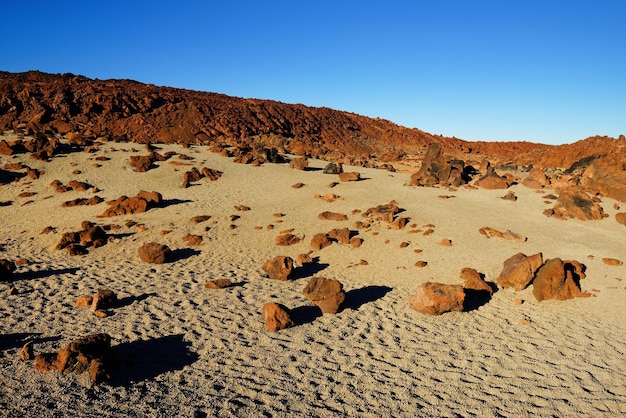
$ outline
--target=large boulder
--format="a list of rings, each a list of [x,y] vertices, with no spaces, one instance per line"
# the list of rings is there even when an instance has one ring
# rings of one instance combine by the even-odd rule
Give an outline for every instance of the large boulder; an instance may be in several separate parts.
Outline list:
[[[323,233],[317,233],[312,237],[311,242],[311,247],[315,250],[320,250],[329,246],[332,244],[327,234]]]
[[[285,281],[289,279],[293,271],[293,258],[286,256],[278,256],[264,262],[262,268],[271,280],[272,279]]]
[[[409,303],[411,307],[420,312],[432,315],[440,315],[447,312],[456,311],[462,311],[465,298],[465,293],[462,285],[449,285],[440,283],[426,282],[420,286],[417,292],[410,298]]]
[[[624,161],[623,155],[614,154],[599,157],[593,160],[583,173],[580,179],[580,184],[595,193],[599,192],[603,195],[616,200],[626,203],[626,165]]]
[[[345,214],[327,211],[324,211],[318,215],[318,219],[323,220],[345,221],[349,219],[348,218]]]
[[[600,205],[585,192],[575,188],[570,188],[562,190],[553,208],[543,212],[547,215],[552,216],[558,219],[564,220],[572,218],[580,220],[600,220],[607,216]]]
[[[299,170],[305,170],[308,166],[308,159],[305,157],[296,157],[289,162],[289,166],[292,168]]]
[[[590,297],[589,293],[583,293],[580,288],[579,281],[585,278],[584,269],[582,265],[576,261],[568,261],[564,262],[558,258],[546,260],[544,265],[538,270],[533,285],[533,294],[538,301],[551,299],[562,300],[571,299],[577,297]]]
[[[93,296],[90,310],[95,311],[114,308],[117,305],[118,301],[117,295],[113,291],[109,289],[101,289]]]
[[[314,303],[320,308],[323,313],[333,314],[338,312],[341,305],[345,299],[345,293],[343,289],[343,285],[337,280],[320,277],[312,277],[303,290],[303,293],[306,298]]]
[[[390,203],[370,208],[361,215],[367,218],[371,221],[375,221],[380,220],[389,223],[393,223],[394,217],[400,210],[396,203],[392,201]]]
[[[432,143],[428,147],[419,170],[411,176],[409,186],[426,186],[431,187],[437,185],[457,187],[465,182],[465,177],[464,173],[465,169],[463,161],[452,161],[448,162],[444,157],[443,150],[439,143]]]
[[[504,189],[508,188],[512,184],[509,180],[502,176],[498,175],[493,166],[489,163],[487,163],[486,171],[485,174],[476,181],[476,185],[482,188],[489,189]]]
[[[535,167],[535,168],[531,169],[527,176],[522,183],[525,186],[534,189],[541,189],[550,186],[550,181],[544,172],[540,169]]]
[[[329,162],[323,170],[324,175],[325,174],[339,174],[343,172],[343,168],[341,163],[339,163]]]
[[[276,332],[293,326],[296,324],[292,319],[290,310],[285,306],[281,304],[271,302],[265,304],[262,308],[261,314],[264,321],[266,329],[271,332]]]
[[[139,247],[138,252],[139,255],[142,260],[148,263],[158,264],[162,264],[169,261],[171,257],[171,250],[167,245],[161,244],[155,242],[151,242]]]
[[[55,370],[61,373],[68,373],[72,372],[78,374],[88,371],[92,382],[96,383],[110,379],[111,343],[111,337],[107,334],[94,334],[75,340],[67,346],[55,353],[43,353],[36,356],[34,365],[35,369],[44,372]]]
[[[505,260],[502,271],[497,279],[497,283],[500,287],[507,288],[512,288],[518,291],[525,289],[532,281],[535,275],[535,272],[540,268],[543,263],[542,253],[539,253],[529,256],[522,253],[518,253],[513,256],[506,260]]]
[[[493,293],[493,290],[489,284],[485,281],[478,271],[472,268],[463,268],[461,271],[461,278],[463,281],[463,288],[480,292],[486,292],[490,297]]]

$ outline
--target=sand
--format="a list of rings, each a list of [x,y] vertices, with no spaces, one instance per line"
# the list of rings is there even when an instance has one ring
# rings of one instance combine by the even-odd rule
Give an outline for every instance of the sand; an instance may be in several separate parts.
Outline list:
[[[339,177],[321,173],[326,162],[310,160],[310,171],[297,171],[285,164],[241,165],[201,147],[161,146],[160,153],[172,151],[195,158],[187,161],[174,156],[146,173],[136,173],[129,165],[129,156],[148,154],[142,145],[105,143],[97,153],[75,152],[42,163],[24,155],[0,158],[1,164],[21,162],[46,172],[39,180],[25,179],[0,187],[1,212],[1,258],[28,260],[18,267],[12,282],[0,283],[0,416],[187,416],[192,417],[321,416],[613,416],[626,414],[626,267],[603,264],[604,256],[626,260],[623,242],[626,229],[615,221],[614,201],[603,198],[602,207],[611,216],[600,221],[555,220],[541,214],[548,206],[540,193],[517,184],[511,187],[519,199],[514,202],[500,199],[507,191],[407,187],[410,174],[344,166],[345,171],[360,171],[363,181],[328,186]],[[490,301],[470,311],[431,316],[412,310],[407,301],[426,280],[459,285],[461,268],[473,267],[494,283],[506,259],[519,252],[577,260],[585,264],[587,277],[580,285],[594,297],[537,303],[530,288],[519,292],[500,288]],[[118,363],[112,382],[93,385],[87,375],[41,373],[17,356],[25,341],[34,340],[35,353],[58,350],[76,338],[98,332],[109,333]],[[61,208],[63,201],[94,195],[93,191],[58,193],[49,185],[54,181],[84,180],[100,189],[97,195],[110,200],[144,190],[161,192],[167,205],[144,213],[97,219],[108,205]],[[311,254],[317,263],[296,269],[296,278],[287,282],[266,279],[260,265],[275,255],[295,256],[308,251],[313,234],[348,226],[364,240],[360,249],[337,244]],[[84,220],[119,225],[113,241],[80,257],[53,249],[63,232],[79,230]],[[343,308],[337,315],[323,315],[301,293],[312,275],[338,279],[348,294]],[[354,222],[365,219],[357,212],[395,200],[410,224],[403,230],[390,230],[384,222],[356,231]],[[98,318],[86,308],[73,306],[77,298],[102,288],[112,289],[123,302],[106,318]],[[265,302],[278,302],[292,309],[297,326],[274,333],[266,331],[259,311]],[[177,260],[159,266],[141,261],[136,248],[152,240],[170,246]],[[224,173],[215,183],[204,179],[182,189],[183,173],[193,167],[211,167]],[[509,230],[527,237],[526,243],[486,237],[478,233],[481,227]],[[303,241],[288,248],[274,245],[279,232],[290,230]],[[219,278],[230,278],[237,286],[220,290],[204,289],[205,281]],[[316,216],[325,210],[348,215],[348,221],[323,221]],[[204,245],[190,248],[182,238],[189,233],[203,236]],[[314,197],[329,192],[341,197],[332,203]],[[198,215],[211,215],[210,220],[195,225],[189,219]],[[248,205],[249,211],[235,211],[234,205]],[[432,235],[410,232],[432,228]],[[145,227],[124,226],[129,219]],[[443,238],[451,240],[452,246],[439,245]],[[17,197],[24,191],[37,193],[29,197]],[[40,234],[49,225],[57,232]],[[428,262],[422,269],[414,265],[420,260]],[[19,294],[8,294],[14,285]]]

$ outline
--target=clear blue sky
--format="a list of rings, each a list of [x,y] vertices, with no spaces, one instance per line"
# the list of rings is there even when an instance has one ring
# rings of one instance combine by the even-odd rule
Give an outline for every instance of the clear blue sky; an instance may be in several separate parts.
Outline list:
[[[506,141],[519,140],[547,143],[570,143],[596,134],[614,136],[626,133],[626,0],[553,1],[444,1],[235,1],[30,1],[20,2],[12,0],[2,4],[0,30],[0,70],[19,72],[34,69],[54,73],[69,72],[99,79],[124,78],[147,83],[338,109],[373,117],[381,117],[409,127],[468,140]]]

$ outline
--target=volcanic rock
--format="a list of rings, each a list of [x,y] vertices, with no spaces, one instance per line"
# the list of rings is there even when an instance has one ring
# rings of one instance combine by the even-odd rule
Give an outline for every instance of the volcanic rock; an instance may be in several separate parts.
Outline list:
[[[0,281],[9,281],[13,272],[17,269],[16,264],[12,261],[5,259],[0,259]]]
[[[411,297],[409,301],[410,305],[415,309],[420,312],[432,315],[440,315],[447,312],[456,311],[462,311],[465,298],[465,293],[462,285],[449,285],[440,283],[426,282],[419,287],[418,292]]]
[[[188,234],[183,237],[183,240],[190,246],[198,246],[202,245],[203,241],[203,237],[199,235],[189,234]]]
[[[204,286],[205,288],[216,289],[221,289],[230,287],[234,284],[228,279],[223,278],[221,279],[216,279],[207,281]]]
[[[29,340],[22,348],[19,353],[19,357],[23,360],[26,361],[30,360],[34,360],[35,358],[33,347],[33,342]]]
[[[487,237],[487,238],[496,237],[502,238],[514,241],[522,242],[526,242],[527,238],[521,235],[516,233],[509,230],[502,232],[492,228],[488,227],[483,227],[479,229],[479,233]]]
[[[504,177],[498,175],[493,167],[490,163],[487,163],[486,173],[476,181],[476,185],[482,188],[489,189],[505,189],[510,186],[511,182]]]
[[[44,372],[56,370],[60,373],[68,373],[72,372],[78,374],[88,371],[92,382],[97,383],[110,379],[110,363],[112,355],[110,346],[111,338],[108,334],[94,334],[75,340],[67,346],[56,353],[46,353],[40,354],[35,357],[34,369]]]
[[[138,248],[138,254],[142,260],[148,263],[158,264],[162,264],[169,261],[171,254],[171,250],[167,245],[161,244],[155,242],[151,242],[144,245]]]
[[[503,269],[497,280],[498,285],[504,288],[511,287],[518,291],[525,289],[532,281],[535,275],[535,272],[543,265],[543,258],[541,253],[538,253],[531,256],[527,256],[522,253],[518,253],[504,261]]]
[[[584,187],[593,192],[598,192],[607,197],[626,203],[626,164],[623,156],[618,153],[605,155],[595,158],[582,174],[580,180],[580,184]]]
[[[579,281],[585,278],[584,269],[582,265],[576,261],[568,261],[564,262],[558,258],[546,260],[544,265],[537,271],[536,276],[533,282],[533,294],[538,301],[551,299],[562,300],[571,299],[577,297],[589,297],[590,293],[583,293],[580,288]]]
[[[322,233],[318,233],[313,236],[311,240],[311,247],[315,250],[320,250],[329,246],[332,244],[327,234]]]
[[[151,155],[145,156],[130,156],[130,165],[134,168],[136,172],[146,172],[151,169],[157,167],[153,164],[155,161]]]
[[[438,143],[431,143],[428,147],[419,170],[411,176],[409,186],[423,186],[432,187],[437,185],[457,187],[465,183],[464,173],[465,169],[463,161],[455,161],[449,162],[445,160],[442,146]]]
[[[283,246],[287,246],[294,245],[300,242],[301,239],[295,235],[287,233],[288,234],[283,234],[276,237],[276,245]]]
[[[202,179],[202,175],[200,171],[196,168],[194,167],[189,171],[185,172],[183,178],[183,182],[182,187],[184,188],[188,188],[192,182],[194,182],[198,181]]]
[[[299,264],[302,265],[313,263],[313,260],[309,253],[302,253],[297,256],[297,257]]]
[[[370,208],[362,214],[362,216],[368,218],[372,221],[380,220],[388,223],[392,223],[395,215],[401,210],[399,208],[394,201],[389,203],[384,205],[379,205],[375,207]]]
[[[298,157],[293,159],[289,162],[289,166],[292,168],[299,170],[305,170],[308,166],[308,159],[305,157]]]
[[[612,266],[622,266],[623,264],[623,262],[621,260],[613,258],[603,258],[602,260],[604,264]]]
[[[550,186],[550,180],[542,170],[538,168],[533,168],[528,174],[522,183],[525,186],[534,189],[541,189]]]
[[[489,284],[483,279],[478,271],[472,268],[463,268],[461,271],[461,279],[464,281],[463,288],[487,293],[492,296],[493,290]]]
[[[582,220],[600,220],[607,216],[600,205],[591,198],[585,192],[572,188],[562,190],[554,206],[551,210],[551,216],[563,220],[571,218]]]
[[[360,173],[358,172],[344,172],[339,174],[339,178],[341,182],[346,182],[359,181],[360,179]]]
[[[344,214],[326,211],[324,212],[323,212],[318,215],[318,219],[323,220],[345,221],[349,218]]]
[[[303,290],[303,293],[306,298],[316,304],[321,309],[323,313],[327,313],[332,314],[337,313],[341,305],[345,299],[345,293],[343,289],[343,285],[337,280],[318,277],[312,277]]]
[[[341,163],[337,163],[331,162],[327,164],[323,170],[324,175],[325,174],[339,174],[343,172],[343,168]]]
[[[291,327],[295,326],[295,322],[292,320],[290,311],[286,306],[272,302],[265,304],[262,308],[261,314],[263,319],[265,322],[266,329],[271,332],[276,332]]]
[[[620,212],[615,215],[615,218],[617,222],[625,226],[626,226],[626,212]]]
[[[334,229],[332,230],[327,234],[329,238],[334,239],[341,244],[350,244],[350,230],[347,228],[343,228],[339,229]]]
[[[94,296],[92,300],[91,309],[92,311],[96,311],[100,310],[113,308],[118,303],[118,299],[116,294],[112,290],[108,289],[100,289]]]
[[[286,256],[278,256],[273,258],[266,261],[262,266],[262,268],[267,274],[270,279],[275,279],[284,281],[288,280],[290,276],[293,271],[293,258]]]
[[[106,202],[111,206],[100,215],[100,217],[110,217],[128,214],[142,213],[152,208],[159,207],[163,201],[162,196],[159,192],[152,192],[140,191],[137,196],[133,197],[122,196],[115,200],[116,201]]]

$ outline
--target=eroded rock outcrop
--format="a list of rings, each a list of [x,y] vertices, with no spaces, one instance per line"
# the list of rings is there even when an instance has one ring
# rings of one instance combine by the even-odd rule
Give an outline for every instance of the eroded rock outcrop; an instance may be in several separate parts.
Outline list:
[[[106,202],[111,206],[98,217],[110,217],[129,214],[142,213],[154,208],[160,207],[163,202],[162,195],[158,192],[153,191],[153,192],[140,191],[138,195],[133,197],[122,196],[114,201]]]

